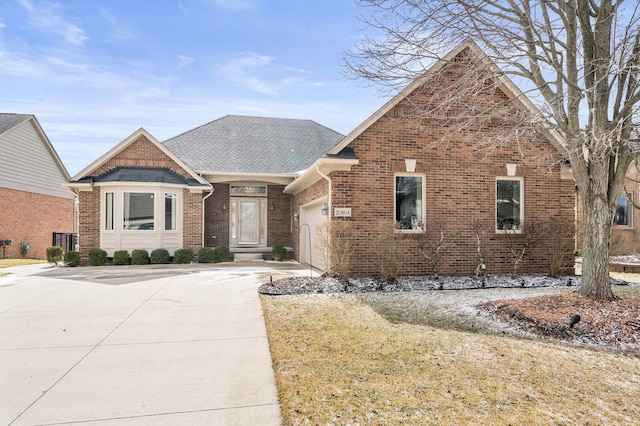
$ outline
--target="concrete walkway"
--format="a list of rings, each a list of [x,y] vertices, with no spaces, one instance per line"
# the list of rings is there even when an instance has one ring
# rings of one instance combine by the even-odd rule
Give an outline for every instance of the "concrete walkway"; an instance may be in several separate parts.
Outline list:
[[[189,424],[224,425],[280,425],[280,412],[261,306],[256,289],[272,275],[276,278],[285,275],[310,273],[296,264],[276,265],[265,261],[214,266],[170,265],[141,267],[71,268],[52,268],[45,264],[1,269],[0,272],[12,272],[13,276],[0,278],[0,425],[40,425],[85,423],[95,425],[172,425]]]

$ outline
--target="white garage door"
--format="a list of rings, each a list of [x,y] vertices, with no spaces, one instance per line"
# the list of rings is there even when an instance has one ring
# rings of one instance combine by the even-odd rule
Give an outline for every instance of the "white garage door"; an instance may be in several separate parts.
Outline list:
[[[322,206],[328,201],[324,198],[301,207],[300,224],[300,259],[301,263],[309,264],[323,271],[325,267],[325,261],[321,244],[321,239],[319,236],[319,229],[323,223],[327,220],[328,216],[322,215]]]

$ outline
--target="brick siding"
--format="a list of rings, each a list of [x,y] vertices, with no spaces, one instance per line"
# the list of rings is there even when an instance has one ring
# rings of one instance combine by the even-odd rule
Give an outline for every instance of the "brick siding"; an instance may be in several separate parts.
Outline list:
[[[230,202],[230,185],[225,183],[214,184],[214,194],[207,198],[205,209],[205,245],[211,247],[219,245],[224,246],[229,246]],[[292,211],[291,203],[292,196],[283,193],[284,185],[268,185],[267,214],[267,246],[278,245],[291,246],[293,242],[291,230]],[[222,207],[226,204],[226,209]],[[270,210],[272,205],[274,209]]]
[[[395,172],[405,172],[405,159],[417,159],[416,172],[425,174],[426,201],[426,223],[444,221],[448,247],[440,265],[440,273],[451,275],[471,275],[479,263],[476,253],[476,239],[471,224],[478,220],[486,230],[481,234],[481,246],[485,256],[486,274],[510,272],[513,264],[507,245],[512,236],[495,232],[496,190],[496,177],[507,176],[506,163],[517,164],[516,177],[524,177],[524,223],[556,216],[574,220],[575,193],[573,180],[561,180],[559,164],[549,168],[539,163],[539,158],[558,157],[558,153],[543,135],[525,129],[519,136],[519,144],[504,145],[488,153],[478,149],[478,142],[494,136],[497,125],[506,125],[503,120],[488,120],[470,130],[455,132],[440,120],[421,118],[418,126],[402,118],[418,104],[432,109],[443,98],[435,96],[429,86],[416,91],[368,128],[350,144],[360,162],[349,172],[332,172],[332,208],[352,207],[352,218],[331,218],[350,221],[357,230],[357,244],[354,255],[353,276],[367,276],[376,272],[372,256],[376,225],[381,219],[394,220]],[[424,274],[430,271],[420,248],[423,233],[407,233],[404,243],[407,254],[403,266],[403,274]],[[520,268],[522,272],[549,272],[549,240],[544,240],[525,257]],[[322,181],[296,196],[293,209],[326,193],[326,182]],[[485,96],[487,102],[509,102],[503,93],[488,89],[483,93],[477,93],[475,98]],[[456,80],[455,70],[436,77],[435,86],[442,88]],[[444,134],[447,143],[433,143],[441,141]]]
[[[268,220],[267,229],[267,245],[272,247],[276,245],[287,246],[292,246],[293,241],[291,228],[293,211],[292,210],[292,198],[290,194],[283,194],[284,186],[280,185],[268,185],[268,209],[267,216]],[[273,210],[270,209],[273,205]]]
[[[205,247],[225,246],[229,246],[229,213],[230,209],[229,200],[229,184],[213,184],[214,190],[213,194],[206,199],[205,204]]]
[[[140,137],[88,175],[93,176],[99,176],[117,167],[156,168],[167,168],[187,178],[192,178],[189,174],[163,152],[154,144],[142,135]],[[78,234],[80,255],[82,263],[86,264],[88,260],[88,251],[93,248],[100,248],[100,187],[94,187],[92,191],[80,191],[79,196],[79,229]],[[195,254],[202,245],[202,200],[204,195],[200,193],[192,193],[187,189],[183,189],[183,248],[191,248]]]
[[[52,246],[52,232],[74,233],[74,200],[15,190],[0,187],[0,239],[13,239],[12,245],[6,247],[5,254],[7,258],[23,258],[20,246],[22,242],[30,242],[30,252],[24,257],[29,258],[46,259],[46,248]],[[3,249],[0,247],[0,258],[3,254]]]

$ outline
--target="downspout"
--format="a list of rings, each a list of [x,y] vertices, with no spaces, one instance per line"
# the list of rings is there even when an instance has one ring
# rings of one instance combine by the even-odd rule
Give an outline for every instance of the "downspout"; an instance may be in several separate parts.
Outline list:
[[[202,198],[202,247],[205,247],[205,205],[207,198],[209,198],[214,193],[214,189],[212,185],[211,184],[209,194]]]
[[[315,170],[322,177],[327,180],[328,184],[328,212],[327,210],[328,221],[332,220],[331,219],[332,193],[332,181],[330,177],[320,171],[320,166],[317,166]]]

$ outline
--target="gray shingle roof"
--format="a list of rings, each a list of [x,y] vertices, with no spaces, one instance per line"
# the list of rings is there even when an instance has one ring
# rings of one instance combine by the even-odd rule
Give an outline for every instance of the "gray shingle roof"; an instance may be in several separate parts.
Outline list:
[[[344,136],[311,120],[286,119],[229,115],[162,142],[165,146],[195,171],[254,173],[295,173],[307,168],[337,144]]]
[[[91,176],[83,178],[78,182],[151,182],[186,185],[193,186],[202,186],[199,182],[192,178],[186,178],[169,169],[159,168],[131,168],[117,167],[99,176],[95,177]]]
[[[3,113],[0,113],[0,134],[1,134],[22,122],[32,117],[32,115],[28,114]]]

